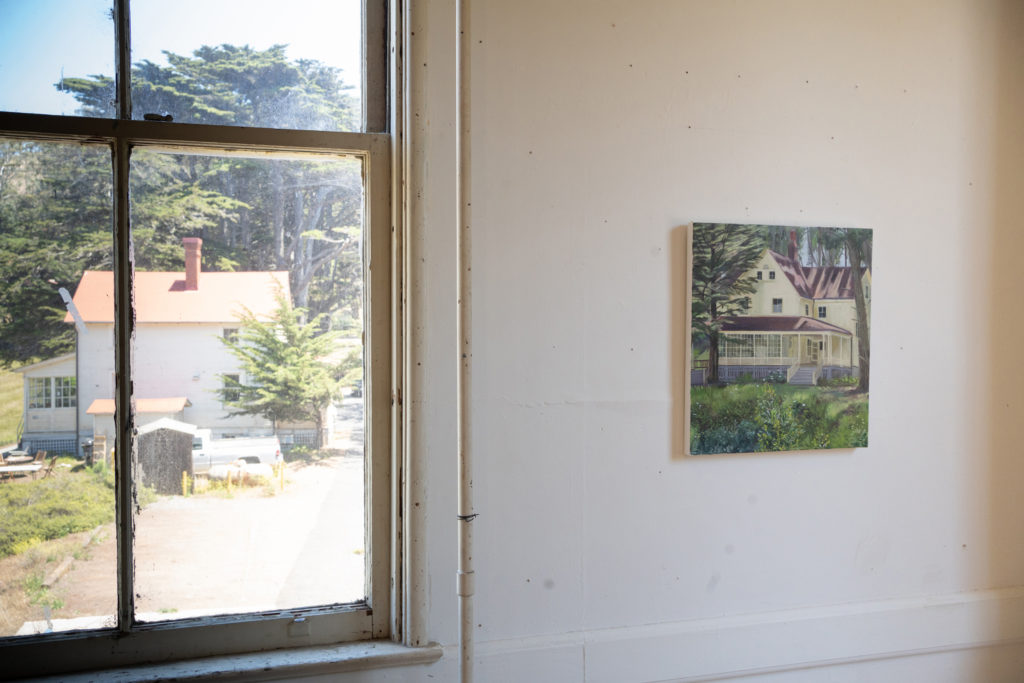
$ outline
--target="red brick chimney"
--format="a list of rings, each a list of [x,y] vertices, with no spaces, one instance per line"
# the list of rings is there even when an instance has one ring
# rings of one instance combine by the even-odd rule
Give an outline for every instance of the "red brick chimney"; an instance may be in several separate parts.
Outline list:
[[[201,270],[201,255],[202,239],[195,237],[184,237],[183,242],[185,253],[185,290],[189,290],[193,291],[198,290],[199,282],[199,277]]]
[[[799,251],[797,239],[797,232],[791,229],[789,237],[788,256],[790,260],[799,261]]]

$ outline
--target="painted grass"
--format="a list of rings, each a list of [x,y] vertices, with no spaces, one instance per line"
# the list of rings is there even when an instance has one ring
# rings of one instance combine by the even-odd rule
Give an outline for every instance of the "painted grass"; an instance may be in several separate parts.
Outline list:
[[[0,371],[0,446],[16,443],[17,438],[17,429],[22,416],[22,376],[3,367]]]
[[[855,393],[849,388],[806,387],[781,384],[747,384],[722,387],[694,387],[692,391],[691,412],[691,453],[695,454],[863,447],[867,445],[868,395]]]

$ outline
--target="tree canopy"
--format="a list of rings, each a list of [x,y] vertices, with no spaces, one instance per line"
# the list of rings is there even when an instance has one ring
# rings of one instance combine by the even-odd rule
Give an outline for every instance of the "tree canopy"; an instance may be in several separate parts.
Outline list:
[[[362,171],[358,160],[343,157],[311,160],[174,153],[136,148],[131,160],[131,217],[137,270],[183,270],[182,236],[203,237],[203,270],[287,270],[296,304],[326,328],[359,330],[362,294],[361,253]],[[0,276],[6,284],[0,295],[0,361],[7,363],[57,355],[73,348],[73,327],[62,322],[64,312],[57,287],[74,290],[84,270],[112,268],[111,156],[106,146],[0,140]],[[361,111],[338,69],[313,60],[290,59],[283,44],[261,50],[246,46],[202,46],[187,56],[165,51],[166,65],[142,60],[132,68],[133,110],[137,119],[148,113],[170,113],[177,122],[292,128],[357,130]],[[81,115],[109,117],[114,115],[114,79],[103,74],[64,78],[55,87],[76,97]]]

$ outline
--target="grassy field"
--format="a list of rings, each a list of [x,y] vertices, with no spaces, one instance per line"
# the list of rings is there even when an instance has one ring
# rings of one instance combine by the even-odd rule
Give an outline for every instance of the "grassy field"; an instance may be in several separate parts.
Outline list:
[[[17,438],[17,430],[22,414],[22,405],[23,391],[22,376],[4,367],[0,372],[0,446],[4,446],[15,442]]]
[[[785,384],[751,384],[716,387],[694,387],[692,391],[690,440],[692,454],[744,452],[782,451],[829,448],[867,447],[868,429],[868,395],[855,393],[852,388],[802,387]]]

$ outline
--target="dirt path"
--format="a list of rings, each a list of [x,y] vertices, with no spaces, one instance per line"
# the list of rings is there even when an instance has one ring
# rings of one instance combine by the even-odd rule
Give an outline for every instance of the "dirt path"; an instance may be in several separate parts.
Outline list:
[[[341,455],[313,462],[288,464],[284,491],[267,486],[234,489],[229,497],[224,491],[186,497],[163,497],[140,512],[136,527],[136,610],[142,621],[166,620],[199,615],[235,613],[359,600],[364,594],[363,469],[361,456]],[[64,604],[51,612],[53,629],[102,627],[116,611],[116,541],[112,525],[107,525],[50,589],[50,596]],[[35,621],[33,628],[46,629],[46,621]],[[38,605],[30,619],[40,620]]]

